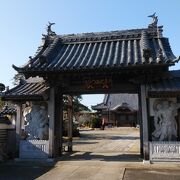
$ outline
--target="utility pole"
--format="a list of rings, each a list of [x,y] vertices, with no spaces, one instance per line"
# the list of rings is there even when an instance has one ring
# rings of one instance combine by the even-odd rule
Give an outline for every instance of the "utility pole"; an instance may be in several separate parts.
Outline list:
[[[110,112],[111,102],[109,102],[108,111],[108,123],[110,123]]]

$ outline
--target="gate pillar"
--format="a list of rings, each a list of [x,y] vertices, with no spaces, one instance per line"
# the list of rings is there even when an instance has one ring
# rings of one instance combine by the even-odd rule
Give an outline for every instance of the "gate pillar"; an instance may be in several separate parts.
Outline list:
[[[72,144],[73,132],[73,124],[72,109],[72,101],[73,97],[72,96],[68,96],[68,142],[69,140],[68,147],[68,152],[72,152],[73,151],[72,147],[73,148]]]
[[[143,83],[140,87],[140,102],[141,118],[142,122],[141,125],[142,131],[143,151],[143,159],[145,160],[149,160],[149,146],[148,129],[148,125],[147,104],[146,91],[146,87]]]
[[[55,87],[51,87],[50,90],[50,92],[48,104],[49,125],[49,157],[51,158],[58,157],[61,155],[62,149],[62,131],[63,115],[62,98],[62,94],[60,94],[59,89]]]
[[[22,104],[21,103],[17,103],[17,107],[16,108],[17,112],[16,119],[16,151],[19,152],[20,137],[21,136],[22,128],[22,115],[23,117],[22,112],[23,114],[22,109]]]

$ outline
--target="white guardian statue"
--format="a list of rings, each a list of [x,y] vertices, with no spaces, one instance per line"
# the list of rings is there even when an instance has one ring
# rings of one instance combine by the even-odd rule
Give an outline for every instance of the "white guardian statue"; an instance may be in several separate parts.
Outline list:
[[[177,124],[175,116],[177,115],[177,110],[180,106],[180,104],[178,104],[170,100],[161,100],[157,99],[154,103],[154,125],[155,129],[153,133],[152,134],[152,140],[161,141],[173,141],[177,140]]]
[[[40,140],[47,140],[48,138],[48,117],[47,112],[44,106],[34,104],[32,107],[27,107],[24,109],[24,113],[23,113],[25,121],[25,131],[28,137],[26,138],[29,140],[37,139]]]

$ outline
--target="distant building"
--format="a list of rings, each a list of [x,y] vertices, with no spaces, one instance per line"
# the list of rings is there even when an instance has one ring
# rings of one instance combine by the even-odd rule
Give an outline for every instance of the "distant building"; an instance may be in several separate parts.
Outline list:
[[[102,119],[104,118],[106,124],[109,124],[117,126],[135,126],[138,124],[139,124],[137,119],[138,105],[138,95],[136,94],[105,94],[103,102],[92,107],[93,110],[97,110],[97,111],[99,115]]]

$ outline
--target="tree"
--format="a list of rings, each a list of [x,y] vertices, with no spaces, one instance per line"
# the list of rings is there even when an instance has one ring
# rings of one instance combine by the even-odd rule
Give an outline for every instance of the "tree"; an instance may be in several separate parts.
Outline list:
[[[78,120],[79,112],[82,111],[90,111],[90,110],[87,106],[83,105],[80,101],[82,100],[82,96],[80,95],[78,96],[74,96],[73,99],[73,104],[72,102],[73,110],[73,116],[74,116],[76,120]]]
[[[80,101],[82,100],[82,96],[80,95],[78,96],[74,96],[73,99],[73,111],[75,112],[84,111],[82,110],[86,111],[90,111],[90,110],[87,106],[83,105]]]
[[[76,121],[78,118],[80,110],[81,111],[90,111],[90,109],[86,106],[81,103],[82,97],[81,95],[75,96],[64,95],[63,98],[64,106],[64,110],[67,110],[67,108],[69,104],[70,99],[71,97],[72,105],[72,112],[75,119]]]

